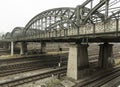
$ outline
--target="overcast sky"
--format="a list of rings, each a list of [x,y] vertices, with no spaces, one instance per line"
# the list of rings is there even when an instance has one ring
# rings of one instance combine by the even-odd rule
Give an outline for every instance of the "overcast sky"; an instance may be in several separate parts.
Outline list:
[[[40,13],[45,10],[53,8],[62,7],[76,7],[76,6],[81,4],[81,3],[86,0],[0,0],[0,32],[11,32],[14,28],[15,27],[19,26],[24,27],[29,21],[29,20],[39,13]]]

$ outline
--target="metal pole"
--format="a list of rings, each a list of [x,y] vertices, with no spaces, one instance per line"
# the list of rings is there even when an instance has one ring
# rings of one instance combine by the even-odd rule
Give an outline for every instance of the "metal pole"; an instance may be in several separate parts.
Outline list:
[[[13,56],[14,52],[14,43],[15,42],[11,41],[11,56]]]
[[[106,0],[106,5],[105,9],[106,7],[105,12],[105,19],[109,18],[108,17],[108,13],[109,5],[109,0]]]
[[[91,0],[91,10],[93,7],[93,0]]]

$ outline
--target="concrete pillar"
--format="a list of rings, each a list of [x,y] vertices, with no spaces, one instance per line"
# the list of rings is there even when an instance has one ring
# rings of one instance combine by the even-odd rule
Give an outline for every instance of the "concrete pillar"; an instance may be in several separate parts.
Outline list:
[[[27,43],[25,42],[21,42],[20,53],[20,55],[22,55],[26,53],[27,51]]]
[[[4,48],[4,41],[1,46],[1,48]]]
[[[2,48],[2,43],[0,43],[0,48]]]
[[[11,56],[15,55],[14,54],[14,43],[15,42],[11,41]]]
[[[88,57],[88,49],[87,51],[88,45],[86,44],[74,44],[70,46],[69,51],[68,63],[67,70],[67,76],[72,78],[76,80],[80,78],[79,75],[79,71],[83,70],[89,66]]]
[[[11,44],[9,42],[9,45],[8,50],[12,49],[11,48]]]
[[[41,42],[41,53],[46,53],[46,43],[45,42]]]
[[[9,43],[6,43],[6,49],[9,49]]]
[[[98,65],[100,68],[106,68],[110,66],[112,62],[111,63],[111,59],[113,59],[113,50],[112,46],[114,45],[111,44],[106,43],[98,45],[100,46],[99,54]]]
[[[0,47],[1,48],[3,48],[3,42],[1,42]]]
[[[12,48],[10,46],[12,45],[8,42],[6,42],[5,44],[4,42],[5,48],[6,49],[10,50]]]
[[[3,47],[4,49],[8,49],[8,43],[6,42],[4,42]]]

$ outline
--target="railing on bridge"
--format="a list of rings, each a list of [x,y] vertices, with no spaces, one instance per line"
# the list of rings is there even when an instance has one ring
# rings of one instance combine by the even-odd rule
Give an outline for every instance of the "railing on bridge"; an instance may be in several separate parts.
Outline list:
[[[75,37],[79,36],[77,37],[82,36],[80,37],[85,36],[93,36],[93,37],[98,35],[99,36],[103,36],[101,35],[105,36],[105,34],[109,36],[111,36],[109,35],[113,36],[117,35],[120,30],[119,24],[120,26],[120,20],[116,19],[113,20],[109,20],[105,22],[101,22],[94,24],[87,24],[80,26],[81,27],[77,29],[77,28],[66,29],[62,29],[49,31],[44,31],[38,34],[32,35],[26,37],[20,38],[23,39],[29,39],[27,40],[32,39],[42,39],[42,38],[44,39],[53,38],[68,37],[77,36]]]

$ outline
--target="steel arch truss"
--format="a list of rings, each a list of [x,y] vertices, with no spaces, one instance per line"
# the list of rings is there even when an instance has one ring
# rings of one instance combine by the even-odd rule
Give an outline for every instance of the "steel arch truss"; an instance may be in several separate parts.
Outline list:
[[[49,31],[53,30],[51,31],[55,30],[58,30],[63,28],[64,29],[68,29],[73,28],[75,29],[80,27],[78,23],[77,22],[77,18],[80,22],[81,17],[78,18],[78,14],[77,15],[78,11],[76,10],[80,10],[78,5],[76,8],[57,8],[48,10],[41,13],[37,15],[29,21],[27,25],[26,24],[24,32],[27,37],[31,36],[42,33],[42,34],[47,31],[51,32]],[[85,19],[85,15],[89,13],[90,9],[85,7],[84,6],[82,10],[84,10],[84,15],[83,15]],[[98,16],[96,17],[101,17],[102,20],[103,16],[101,13],[97,12],[94,14]],[[80,13],[79,15],[80,16]]]
[[[49,9],[51,10],[47,10],[37,15],[30,20],[24,28],[22,27],[18,27],[14,28],[12,32],[10,34],[6,35],[3,36],[6,38],[9,36],[11,36],[8,38],[11,38],[17,40],[15,39],[20,39],[27,40],[28,38],[31,39],[46,38],[57,37],[77,35],[82,35],[99,33],[105,31],[113,31],[112,29],[113,27],[115,31],[116,26],[119,24],[119,20],[113,20],[115,19],[119,19],[120,14],[119,16],[120,11],[117,12],[112,14],[113,15],[108,15],[109,11],[108,6],[109,8],[109,1],[111,0],[98,0],[98,2],[93,8],[92,6],[92,2],[95,2],[95,0],[87,0],[81,5],[79,5],[75,8],[68,7]],[[89,8],[85,6],[89,4],[91,4],[91,7]],[[104,13],[99,10],[103,7]],[[110,21],[106,21],[109,19],[110,19]],[[110,30],[107,30],[108,29]]]
[[[56,9],[51,9],[43,12],[39,14],[30,20],[30,22],[28,22],[28,23],[25,27],[25,33],[27,33],[27,30],[31,29],[30,30],[32,29],[41,30],[41,31],[46,30],[46,27],[48,27],[53,24],[59,21],[62,21],[67,19],[74,20],[75,20],[74,8],[54,8]]]
[[[2,39],[11,39],[11,34],[12,33],[8,32],[6,34],[2,36]]]
[[[12,40],[13,39],[17,39],[23,36],[24,32],[23,34],[24,30],[24,27],[15,27],[11,33]]]
[[[120,19],[120,10],[116,11],[118,12],[112,13],[113,14],[109,16],[108,20],[113,19]]]

